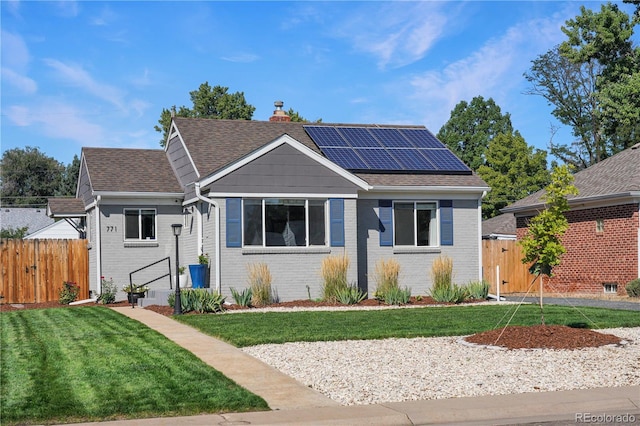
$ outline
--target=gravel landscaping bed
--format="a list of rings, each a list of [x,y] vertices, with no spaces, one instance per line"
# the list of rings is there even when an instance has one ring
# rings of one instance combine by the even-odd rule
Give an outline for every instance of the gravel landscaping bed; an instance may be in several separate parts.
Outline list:
[[[244,351],[336,401],[344,405],[349,405],[487,395],[640,385],[640,327],[597,330],[623,338],[626,344],[569,350],[541,349],[520,349],[510,350],[476,346],[461,342],[461,337],[449,337],[355,341],[272,344],[247,347]]]

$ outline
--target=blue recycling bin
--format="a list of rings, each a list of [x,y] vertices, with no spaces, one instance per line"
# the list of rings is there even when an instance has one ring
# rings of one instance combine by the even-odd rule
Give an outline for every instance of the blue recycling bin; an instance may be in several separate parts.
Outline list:
[[[192,283],[192,288],[205,288],[205,284],[206,272],[207,265],[199,264],[189,265],[189,267]]]

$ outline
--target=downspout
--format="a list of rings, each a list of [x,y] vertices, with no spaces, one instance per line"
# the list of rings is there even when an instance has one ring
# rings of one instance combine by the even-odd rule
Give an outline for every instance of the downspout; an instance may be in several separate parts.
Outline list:
[[[215,256],[215,263],[216,275],[215,279],[216,291],[221,295],[221,272],[220,268],[221,264],[220,235],[221,226],[220,223],[220,209],[218,204],[215,200],[202,196],[200,189],[200,182],[194,182],[194,186],[196,197],[200,200],[209,204],[213,206],[215,210],[216,233]],[[202,247],[202,244],[199,245]]]
[[[101,276],[102,278],[101,269],[101,247],[100,214],[100,207],[101,195],[96,196],[96,239],[95,243],[96,249],[96,264],[97,284],[97,288],[98,294],[96,297],[100,295],[102,291],[101,286]]]

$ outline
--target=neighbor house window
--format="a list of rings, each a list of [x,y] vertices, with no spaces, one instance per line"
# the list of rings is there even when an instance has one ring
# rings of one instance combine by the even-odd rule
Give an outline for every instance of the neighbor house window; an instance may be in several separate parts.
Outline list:
[[[596,232],[599,233],[603,233],[604,231],[604,220],[602,219],[597,219],[596,222]]]
[[[243,199],[243,241],[245,246],[263,246],[267,247],[290,246],[304,247],[309,246],[325,246],[327,242],[326,200],[284,199]]]
[[[617,294],[617,284],[615,283],[604,283],[603,285],[604,289],[604,293],[611,294]]]
[[[399,246],[434,246],[438,245],[437,238],[436,214],[437,206],[435,202],[406,202],[395,202],[393,206],[394,240],[394,245]]]
[[[156,240],[156,209],[124,209],[125,219],[125,239],[130,240]]]

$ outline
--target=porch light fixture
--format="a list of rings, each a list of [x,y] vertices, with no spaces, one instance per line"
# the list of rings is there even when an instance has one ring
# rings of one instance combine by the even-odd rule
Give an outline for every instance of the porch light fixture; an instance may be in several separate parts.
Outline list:
[[[176,246],[176,270],[175,281],[176,287],[175,292],[174,315],[178,315],[182,314],[181,301],[180,289],[179,278],[179,249],[178,240],[181,233],[182,224],[172,224],[173,235],[175,236]]]

